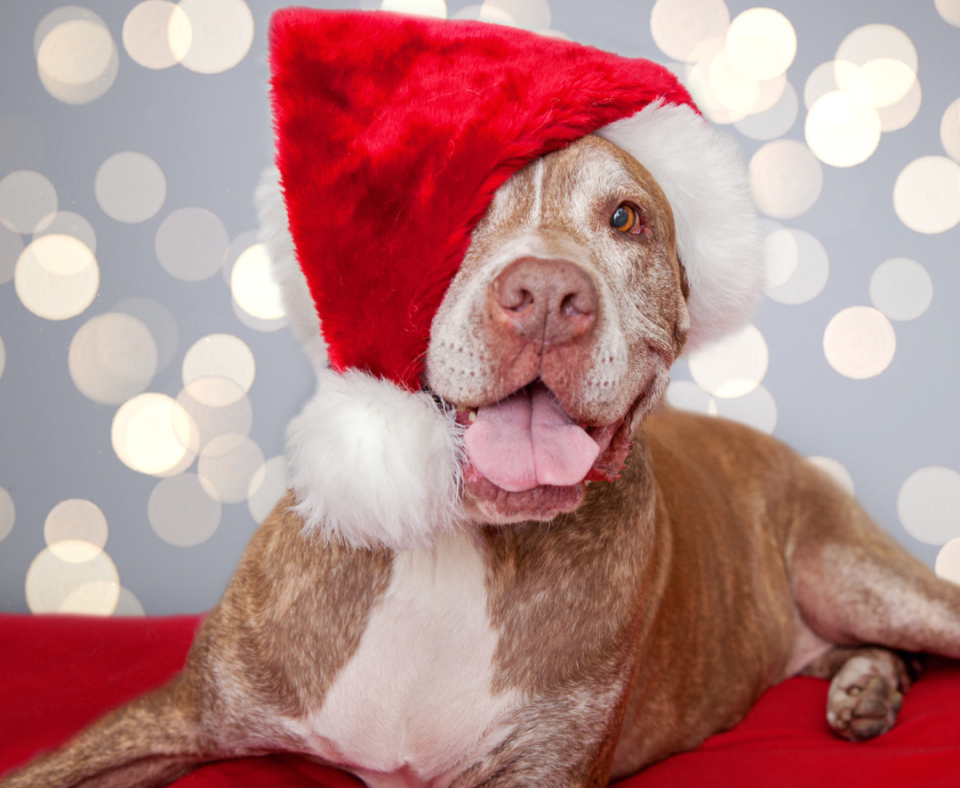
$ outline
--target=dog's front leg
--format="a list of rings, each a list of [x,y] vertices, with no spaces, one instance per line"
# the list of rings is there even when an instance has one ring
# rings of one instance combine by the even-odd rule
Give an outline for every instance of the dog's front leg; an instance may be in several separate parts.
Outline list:
[[[603,788],[608,785],[615,750],[623,718],[624,696],[627,690],[626,672],[627,666],[623,665],[621,674],[596,683],[580,682],[547,693],[514,714],[510,733],[498,746],[454,780],[450,788],[517,788],[535,785],[559,788]]]
[[[80,733],[61,747],[0,780],[0,788],[145,788],[167,785],[205,761],[223,757],[206,744],[199,730],[192,693],[186,681],[179,676],[169,684],[114,711]]]

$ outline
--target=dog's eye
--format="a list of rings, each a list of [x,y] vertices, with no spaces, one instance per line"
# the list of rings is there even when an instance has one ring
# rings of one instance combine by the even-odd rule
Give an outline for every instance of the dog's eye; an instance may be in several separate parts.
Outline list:
[[[610,222],[611,226],[623,233],[638,234],[642,231],[643,227],[638,212],[632,207],[626,204],[621,204],[612,215]]]

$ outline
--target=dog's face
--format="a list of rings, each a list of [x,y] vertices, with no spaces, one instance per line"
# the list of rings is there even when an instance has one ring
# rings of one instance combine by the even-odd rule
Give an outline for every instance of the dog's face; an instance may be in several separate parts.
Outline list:
[[[551,518],[583,503],[586,481],[612,478],[623,468],[634,427],[659,403],[668,382],[670,366],[681,350],[689,325],[685,276],[677,259],[672,211],[655,179],[631,156],[605,140],[590,135],[525,167],[499,189],[489,210],[474,231],[469,250],[434,319],[426,363],[426,382],[432,391],[459,409],[458,419],[465,425],[464,504],[467,514],[481,521],[502,523]]]

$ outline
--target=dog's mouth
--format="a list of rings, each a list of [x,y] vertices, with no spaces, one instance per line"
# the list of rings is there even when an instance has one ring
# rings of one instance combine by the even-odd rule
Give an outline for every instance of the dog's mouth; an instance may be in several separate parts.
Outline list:
[[[465,436],[464,482],[466,490],[487,514],[512,520],[518,518],[546,519],[578,507],[585,497],[585,482],[616,480],[630,452],[630,427],[632,415],[649,390],[644,390],[625,415],[610,424],[592,425],[576,421],[564,410],[554,393],[539,379],[497,402],[476,408],[457,411],[457,421],[466,427]]]

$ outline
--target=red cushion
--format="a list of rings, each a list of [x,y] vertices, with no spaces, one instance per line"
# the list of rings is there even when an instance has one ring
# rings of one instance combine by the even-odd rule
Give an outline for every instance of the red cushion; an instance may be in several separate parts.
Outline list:
[[[871,743],[851,744],[833,737],[825,724],[824,710],[827,682],[806,678],[791,679],[767,692],[744,722],[729,732],[711,738],[695,752],[677,756],[619,784],[623,788],[644,788],[709,785],[714,788],[833,786],[875,788],[911,786],[955,786],[960,784],[960,666],[936,661],[908,695],[894,730]],[[57,743],[110,708],[166,680],[180,668],[200,618],[97,619],[80,617],[0,615],[0,773]],[[360,781],[290,754],[215,763],[201,768],[176,783],[180,788],[243,787],[272,788],[356,788]]]

